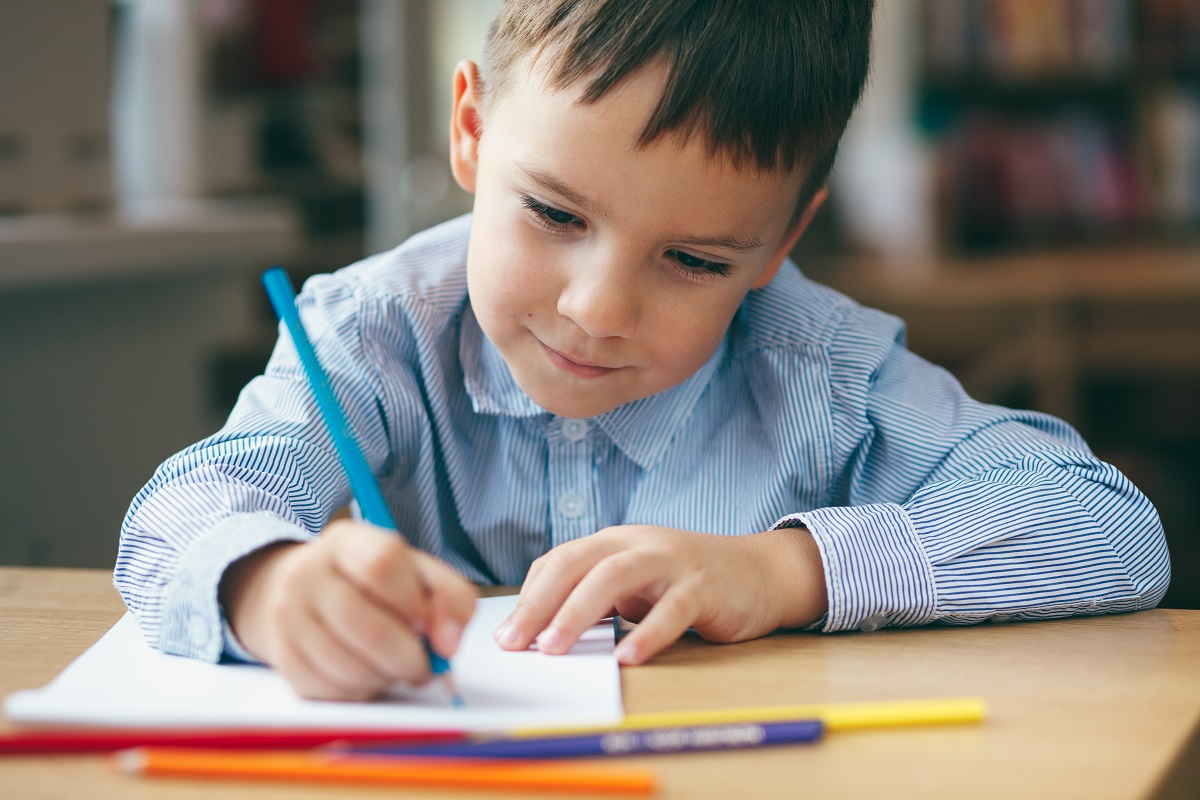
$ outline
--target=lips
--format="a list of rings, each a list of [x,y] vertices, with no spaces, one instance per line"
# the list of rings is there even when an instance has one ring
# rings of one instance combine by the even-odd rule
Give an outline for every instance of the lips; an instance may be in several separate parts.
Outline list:
[[[577,377],[586,378],[599,378],[616,372],[620,368],[607,367],[576,360],[550,347],[539,340],[540,345],[552,363],[560,370]]]

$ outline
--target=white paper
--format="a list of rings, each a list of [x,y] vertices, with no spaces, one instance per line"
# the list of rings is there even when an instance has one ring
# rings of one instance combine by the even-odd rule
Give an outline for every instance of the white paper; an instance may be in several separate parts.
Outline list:
[[[130,613],[44,688],[16,692],[5,699],[5,713],[9,722],[148,727],[224,727],[228,726],[329,727],[500,731],[514,728],[568,725],[613,725],[623,717],[618,666],[613,654],[614,638],[611,623],[596,625],[567,655],[551,656],[531,650],[513,653],[500,649],[491,634],[515,605],[516,597],[482,598],[453,661],[453,678],[466,703],[456,709],[438,681],[420,689],[397,689],[383,699],[362,703],[308,701],[298,697],[280,675],[262,666],[208,663],[160,653],[147,645]]]

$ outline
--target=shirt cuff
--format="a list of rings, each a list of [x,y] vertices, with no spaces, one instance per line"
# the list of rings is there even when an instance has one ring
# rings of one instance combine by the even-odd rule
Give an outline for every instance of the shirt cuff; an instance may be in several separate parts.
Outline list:
[[[221,578],[229,565],[248,554],[274,542],[311,540],[314,536],[304,528],[267,513],[239,513],[224,519],[192,543],[182,555],[174,575],[164,594],[163,619],[158,648],[164,652],[215,662],[225,653],[235,658],[254,660],[236,641],[231,629],[225,634],[226,624],[218,599],[218,589]]]
[[[909,626],[925,624],[935,619],[936,598],[932,570],[908,514],[895,503],[847,507],[831,507],[790,515],[779,520],[771,529],[806,526],[817,544],[822,558],[828,595],[828,610],[822,630],[828,632],[855,630],[869,631],[888,626]]]

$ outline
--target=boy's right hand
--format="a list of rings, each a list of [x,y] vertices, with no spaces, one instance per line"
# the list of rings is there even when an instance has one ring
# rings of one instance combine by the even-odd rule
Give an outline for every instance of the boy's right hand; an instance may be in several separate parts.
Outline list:
[[[233,630],[248,652],[281,672],[299,694],[310,699],[361,700],[375,696],[397,681],[420,685],[430,680],[429,658],[420,637],[425,636],[434,650],[448,659],[456,652],[463,630],[473,612],[477,593],[473,586],[438,559],[411,547],[398,535],[364,523],[342,520],[330,523],[319,537],[308,543],[279,543],[259,550],[229,566],[221,581],[220,598]]]

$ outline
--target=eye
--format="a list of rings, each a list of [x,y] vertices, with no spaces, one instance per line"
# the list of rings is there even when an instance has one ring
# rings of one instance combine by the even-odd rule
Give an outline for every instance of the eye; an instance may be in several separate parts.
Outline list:
[[[724,276],[728,275],[731,267],[728,263],[709,261],[679,250],[672,249],[667,251],[667,255],[675,262],[680,271],[691,278],[705,277],[709,275]]]
[[[584,221],[575,215],[544,203],[528,195],[522,195],[522,204],[536,216],[541,224],[552,230],[560,230],[570,227],[584,228]]]

